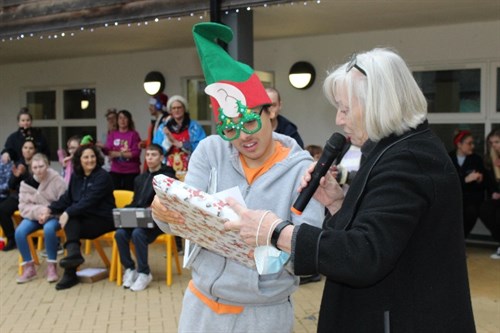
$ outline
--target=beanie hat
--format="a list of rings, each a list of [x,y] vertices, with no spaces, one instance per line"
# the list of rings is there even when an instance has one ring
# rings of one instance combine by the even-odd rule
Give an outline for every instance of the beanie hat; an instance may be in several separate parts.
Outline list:
[[[174,96],[170,97],[167,103],[166,109],[169,113],[171,109],[173,103],[177,101],[183,104],[185,112],[187,113],[188,111],[188,106],[187,102],[185,98],[179,95],[172,95]]]
[[[150,98],[149,103],[150,105],[154,105],[156,109],[156,110],[163,111],[167,111],[167,107],[166,107],[168,99],[168,97],[166,94],[162,93],[159,93]]]
[[[266,92],[264,87],[252,68],[245,64],[234,60],[221,46],[217,44],[216,39],[229,43],[233,37],[233,32],[228,26],[211,22],[209,23],[198,23],[193,28],[193,36],[207,84],[205,91],[210,96],[215,118],[218,119],[218,125],[230,118],[239,117],[244,116],[245,109],[251,109],[263,105],[272,104]]]

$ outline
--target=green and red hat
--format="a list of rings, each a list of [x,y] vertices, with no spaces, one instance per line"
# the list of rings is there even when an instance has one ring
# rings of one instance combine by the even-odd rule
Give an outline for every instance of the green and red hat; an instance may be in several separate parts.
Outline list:
[[[219,40],[229,43],[233,38],[233,31],[227,26],[222,24],[210,22],[196,24],[193,28],[193,36],[197,49],[207,85],[205,91],[210,97],[215,117],[220,124],[224,119],[244,116],[241,106],[251,109],[272,103],[268,96],[263,85],[251,67],[232,58],[216,41]]]

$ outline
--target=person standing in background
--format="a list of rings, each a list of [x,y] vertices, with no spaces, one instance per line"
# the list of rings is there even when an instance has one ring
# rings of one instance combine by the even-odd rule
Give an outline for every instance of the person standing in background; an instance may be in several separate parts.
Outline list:
[[[135,178],[140,172],[140,153],[139,144],[141,140],[139,134],[135,129],[135,125],[130,112],[126,110],[122,110],[118,112],[118,130],[112,131],[108,136],[106,144],[103,150],[106,155],[111,159],[111,165],[110,174],[113,180],[114,188],[133,191]]]
[[[67,150],[61,148],[58,150],[58,154],[59,162],[62,168],[62,174],[66,183],[69,184],[72,172],[73,172],[72,161],[71,161],[74,153],[78,148],[80,144],[81,138],[78,134],[70,137],[67,141]]]
[[[141,149],[145,149],[152,143],[156,132],[161,123],[165,122],[169,115],[167,111],[167,107],[168,97],[165,93],[160,92],[149,99],[148,110],[151,116],[150,125],[149,123],[147,135],[145,140],[141,141],[140,146]],[[148,166],[144,160],[143,167],[144,172],[148,170]]]
[[[102,150],[103,150],[107,141],[107,138],[110,133],[118,129],[117,116],[117,112],[116,108],[108,108],[105,117],[107,121],[107,131],[101,135],[101,140],[96,141],[95,145],[101,149]],[[110,168],[110,162],[111,164],[109,157],[105,155],[104,158],[105,158],[103,168],[104,169],[109,172]]]
[[[298,132],[297,126],[289,120],[280,114],[282,106],[281,96],[278,91],[274,88],[266,88],[266,91],[272,103],[269,108],[271,116],[271,122],[273,127],[273,131],[289,136],[295,139],[301,148],[304,148],[304,144],[302,139]]]
[[[24,107],[19,110],[17,117],[18,125],[18,130],[9,135],[4,146],[4,151],[9,150],[10,154],[4,152],[1,157],[4,162],[9,160],[10,158],[14,158],[13,161],[15,162],[22,158],[22,147],[27,137],[31,138],[37,148],[37,151],[42,153],[50,159],[50,150],[46,139],[43,135],[40,130],[32,127],[33,118],[27,107]]]
[[[164,148],[167,164],[172,167],[176,172],[176,177],[182,181],[188,169],[189,159],[192,153],[196,148],[199,142],[206,137],[205,131],[197,121],[191,119],[188,110],[188,105],[186,99],[179,95],[174,95],[168,101],[167,106],[170,116],[166,121],[160,124],[154,136],[153,142],[160,145]]]
[[[462,187],[463,209],[464,237],[467,238],[469,234],[474,227],[479,216],[481,205],[485,198],[485,185],[484,178],[485,170],[482,157],[474,152],[474,139],[472,133],[467,130],[459,130],[452,141],[456,147],[449,155],[458,173]]]
[[[486,177],[487,197],[481,206],[480,211],[480,217],[484,224],[489,229],[494,240],[500,244],[500,127],[491,131],[486,138],[487,142],[487,152],[485,157]],[[490,255],[492,259],[500,259],[500,245],[494,254]]]

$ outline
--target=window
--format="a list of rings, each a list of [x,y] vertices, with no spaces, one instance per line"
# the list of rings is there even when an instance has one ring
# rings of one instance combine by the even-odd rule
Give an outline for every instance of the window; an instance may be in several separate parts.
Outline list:
[[[458,130],[465,129],[472,131],[475,141],[475,152],[481,156],[486,152],[485,137],[500,120],[500,92],[499,85],[500,63],[480,63],[468,64],[458,65],[427,66],[420,68],[414,68],[414,77],[421,88],[428,102],[428,117],[430,126],[440,138],[448,151],[453,149],[453,137]]]
[[[26,104],[30,112],[33,116],[33,126],[39,128],[47,140],[51,154],[50,159],[57,162],[57,152],[58,148],[66,148],[66,142],[69,137],[77,134],[81,136],[89,134],[96,140],[96,90],[91,87],[78,87],[74,88],[60,87],[52,87],[45,89],[29,89],[26,93]]]
[[[500,113],[500,68],[499,66],[496,70],[496,112],[499,113]]]
[[[421,88],[428,102],[428,113],[479,113],[481,110],[481,69],[460,69],[458,70],[448,70],[426,71],[415,72],[414,77]]]

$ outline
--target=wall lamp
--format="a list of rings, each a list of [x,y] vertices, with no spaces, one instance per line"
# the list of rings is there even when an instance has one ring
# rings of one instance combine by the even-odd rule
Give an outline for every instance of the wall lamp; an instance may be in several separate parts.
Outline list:
[[[312,64],[308,62],[303,61],[299,61],[292,65],[289,72],[289,81],[292,86],[297,89],[306,89],[312,86],[314,82],[315,78],[315,70]]]
[[[151,95],[152,96],[156,95],[158,93],[163,91],[165,87],[165,79],[163,75],[159,72],[157,71],[152,71],[147,74],[144,80],[144,88],[147,94]]]

